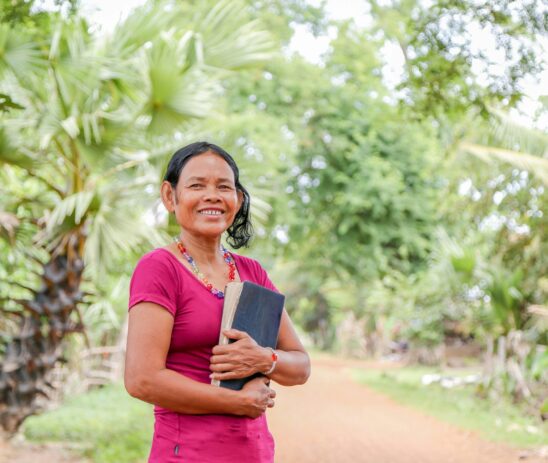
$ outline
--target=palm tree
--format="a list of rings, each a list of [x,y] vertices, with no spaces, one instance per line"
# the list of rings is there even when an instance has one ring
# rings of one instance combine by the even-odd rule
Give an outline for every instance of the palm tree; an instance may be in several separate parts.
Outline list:
[[[84,330],[80,310],[83,301],[82,280],[98,278],[144,242],[157,244],[163,235],[145,223],[145,212],[153,206],[158,174],[166,155],[200,129],[197,121],[215,111],[222,92],[221,80],[226,74],[270,58],[274,44],[256,21],[250,21],[242,4],[223,0],[209,10],[203,5],[189,10],[175,1],[152,1],[135,11],[106,38],[92,35],[83,19],[59,20],[46,44],[6,24],[0,25],[0,136],[0,191],[3,231],[16,239],[8,261],[24,262],[27,279],[30,271],[37,273],[34,282],[21,282],[16,273],[10,275],[10,297],[0,301],[0,309],[15,328],[0,346],[0,426],[9,435],[17,431],[24,419],[38,411],[37,397],[48,393],[48,374],[62,356],[62,342],[67,334]]]
[[[544,185],[548,185],[548,135],[540,130],[526,127],[517,123],[505,112],[492,108],[490,108],[487,124],[475,124],[473,130],[458,144],[458,151],[475,156],[485,162],[490,163],[497,161],[510,164],[520,169],[527,171],[541,180]]]

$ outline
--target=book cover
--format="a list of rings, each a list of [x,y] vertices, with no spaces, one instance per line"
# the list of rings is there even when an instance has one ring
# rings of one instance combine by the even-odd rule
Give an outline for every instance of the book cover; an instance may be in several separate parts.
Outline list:
[[[223,335],[222,330],[231,328],[247,332],[260,346],[276,348],[282,312],[284,306],[285,296],[281,294],[245,280],[245,282],[229,283],[225,289],[225,295],[219,344],[222,345],[234,342]],[[230,380],[212,380],[211,384],[235,390],[240,390],[246,382],[260,374],[260,373],[245,378]]]

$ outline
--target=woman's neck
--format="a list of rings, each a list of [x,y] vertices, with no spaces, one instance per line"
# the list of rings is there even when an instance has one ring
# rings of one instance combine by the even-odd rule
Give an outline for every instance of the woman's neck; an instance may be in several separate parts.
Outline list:
[[[213,264],[223,260],[222,255],[219,251],[220,250],[221,240],[219,236],[211,239],[204,238],[204,236],[196,237],[189,233],[182,231],[179,235],[179,237],[191,257],[199,263]]]

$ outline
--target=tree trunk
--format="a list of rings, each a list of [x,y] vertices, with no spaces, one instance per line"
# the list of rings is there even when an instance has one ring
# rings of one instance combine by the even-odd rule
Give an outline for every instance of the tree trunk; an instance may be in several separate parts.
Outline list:
[[[57,250],[43,267],[42,286],[39,290],[33,291],[33,298],[28,300],[16,300],[23,310],[16,312],[9,312],[0,307],[0,311],[19,318],[19,331],[7,341],[0,369],[0,426],[6,435],[10,436],[16,433],[24,420],[40,410],[40,396],[47,397],[52,387],[47,378],[57,361],[62,361],[62,341],[67,334],[74,332],[83,332],[82,321],[74,321],[73,313],[77,310],[77,304],[82,301],[82,293],[80,287],[84,265],[81,254],[84,238],[79,232],[67,236],[61,251]]]

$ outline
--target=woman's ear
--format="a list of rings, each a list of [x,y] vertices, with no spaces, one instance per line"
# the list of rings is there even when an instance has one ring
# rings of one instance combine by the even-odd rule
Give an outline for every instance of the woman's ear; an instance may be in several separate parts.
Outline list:
[[[238,202],[238,211],[240,210],[243,204],[244,199],[244,195],[243,191],[239,190],[237,190]]]
[[[171,183],[167,181],[163,181],[160,191],[162,201],[165,207],[169,213],[174,212],[176,203],[176,189],[172,187]]]

